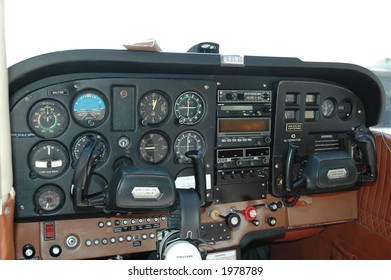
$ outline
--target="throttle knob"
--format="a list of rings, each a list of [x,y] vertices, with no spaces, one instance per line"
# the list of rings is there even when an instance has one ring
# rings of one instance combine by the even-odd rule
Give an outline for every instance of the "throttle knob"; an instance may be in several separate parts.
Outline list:
[[[256,219],[257,215],[257,211],[255,207],[251,206],[247,207],[244,211],[243,209],[242,213],[248,221],[252,221]]]

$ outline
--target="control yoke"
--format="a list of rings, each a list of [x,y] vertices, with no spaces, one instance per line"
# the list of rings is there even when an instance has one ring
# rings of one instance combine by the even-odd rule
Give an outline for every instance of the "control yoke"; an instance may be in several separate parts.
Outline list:
[[[87,144],[82,152],[76,165],[75,172],[72,180],[71,193],[73,200],[75,206],[81,208],[89,207],[102,208],[110,212],[126,212],[160,210],[167,210],[173,208],[177,195],[174,179],[167,168],[151,166],[145,167],[138,167],[126,165],[122,165],[116,169],[108,185],[100,192],[89,194],[89,188],[94,168],[103,150],[103,145],[100,139],[96,137],[92,137],[90,142]],[[206,189],[206,182],[204,162],[202,152],[197,151],[190,151],[185,155],[192,159],[195,175],[197,200],[199,200],[199,206],[205,205]]]
[[[286,163],[284,173],[283,187],[286,195],[305,194],[309,194],[343,190],[355,187],[357,182],[372,181],[377,180],[377,170],[376,159],[375,140],[371,132],[363,124],[354,128],[350,134],[353,142],[363,154],[363,158],[367,169],[363,171],[357,171],[357,167],[352,155],[344,151],[330,151],[317,153],[300,157],[296,155],[300,147],[290,142],[289,141],[285,157]],[[296,170],[297,176],[294,177],[294,172],[295,157],[300,158],[300,167]]]

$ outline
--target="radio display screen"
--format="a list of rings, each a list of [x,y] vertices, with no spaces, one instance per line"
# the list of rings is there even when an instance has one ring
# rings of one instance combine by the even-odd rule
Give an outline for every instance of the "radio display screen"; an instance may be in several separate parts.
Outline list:
[[[270,132],[270,123],[268,118],[220,118],[219,121],[219,133],[249,133]]]

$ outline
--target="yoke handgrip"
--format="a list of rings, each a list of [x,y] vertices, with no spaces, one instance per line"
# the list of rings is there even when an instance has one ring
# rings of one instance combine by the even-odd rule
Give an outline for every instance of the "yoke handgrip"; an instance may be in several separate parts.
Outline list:
[[[287,192],[292,192],[293,188],[292,177],[293,170],[293,166],[295,154],[299,146],[296,145],[290,142],[288,144],[288,149],[286,155],[286,164],[284,172],[284,187]]]
[[[185,156],[191,159],[193,164],[194,169],[195,183],[195,188],[198,193],[200,197],[200,206],[204,206],[205,205],[206,195],[206,177],[204,161],[202,152],[198,150],[194,150],[186,152]]]
[[[357,145],[360,150],[363,154],[363,156],[366,166],[366,171],[362,175],[364,181],[375,181],[377,178],[377,174],[376,151],[376,143],[373,134],[365,126],[361,125],[353,129],[353,140]]]

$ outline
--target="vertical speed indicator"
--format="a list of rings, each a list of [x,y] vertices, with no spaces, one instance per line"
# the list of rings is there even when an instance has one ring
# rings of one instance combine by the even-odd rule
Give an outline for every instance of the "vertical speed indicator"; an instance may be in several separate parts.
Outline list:
[[[202,118],[205,112],[205,103],[201,95],[192,91],[188,91],[181,94],[177,99],[175,103],[175,114],[179,124],[189,125],[193,125],[199,122]]]

